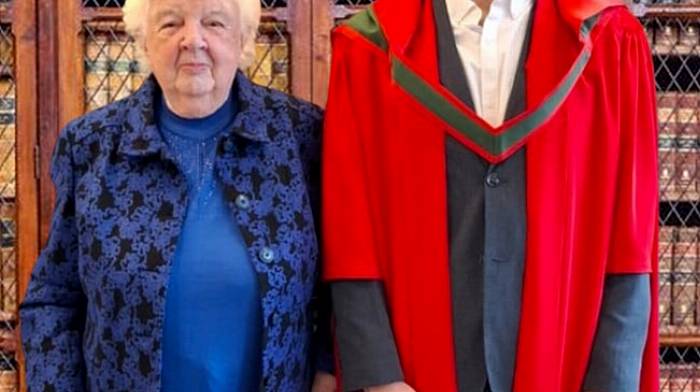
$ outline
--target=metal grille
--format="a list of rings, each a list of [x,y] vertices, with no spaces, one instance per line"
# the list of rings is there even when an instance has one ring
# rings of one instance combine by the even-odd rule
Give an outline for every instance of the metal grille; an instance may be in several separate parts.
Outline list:
[[[285,92],[289,92],[290,86],[289,64],[290,54],[289,36],[286,25],[286,22],[273,17],[268,18],[264,18],[260,25],[259,32],[256,42],[255,55],[255,61],[245,72],[251,79],[254,82],[261,85],[274,88]]]
[[[122,7],[124,4],[125,0],[82,0],[82,7],[111,7],[115,8]]]
[[[290,56],[289,33],[286,22],[287,14],[287,0],[260,0],[260,5],[263,10],[263,19],[258,30],[255,48],[255,60],[245,72],[252,81],[260,85],[277,89],[286,92],[290,92],[289,60]]]
[[[85,44],[84,53],[85,74],[84,97],[86,110],[92,110],[129,95],[137,89],[148,75],[140,70],[134,42],[124,31],[123,22],[114,19],[114,14],[109,12],[109,8],[121,7],[125,0],[82,0],[83,6],[97,11],[95,20],[82,24],[82,32]],[[285,7],[286,2],[278,0],[262,0],[261,5],[266,12],[260,27],[255,49],[256,57],[254,62],[245,72],[255,83],[289,92],[289,39],[285,20],[286,12],[277,12]],[[99,16],[102,8],[105,12],[104,16]]]
[[[333,16],[336,24],[342,20],[347,18],[363,8],[368,5],[374,2],[376,0],[332,0],[333,8]]]
[[[245,72],[255,83],[280,90],[286,92],[290,92],[290,69],[289,65],[290,55],[290,40],[286,22],[288,0],[260,0],[264,16],[259,28],[255,51],[255,60]]]
[[[338,6],[360,7],[363,7],[372,3],[375,0],[334,0],[334,4]]]
[[[662,350],[663,356],[660,371],[661,374],[660,387],[661,392],[687,392],[700,390],[700,375],[698,367],[698,351],[690,347],[667,347]]]
[[[661,226],[659,242],[660,294],[659,310],[662,345],[660,354],[661,370],[661,391],[676,392],[700,390],[700,374],[697,369],[700,362],[700,304],[698,300],[700,292],[700,249],[699,240],[700,212],[699,165],[700,157],[698,116],[700,112],[700,56],[699,25],[696,19],[673,17],[650,17],[642,18],[653,52],[658,99],[659,137],[660,221]]]
[[[139,87],[146,75],[140,72],[135,54],[135,50],[133,40],[125,34],[122,22],[104,21],[106,22],[91,22],[83,25],[83,30],[85,46],[85,83],[84,87],[86,110],[92,110],[129,95]]]
[[[11,31],[11,26],[3,24],[0,27],[0,392],[17,391],[17,364],[15,356],[17,344],[17,336],[15,332],[17,308],[16,267],[15,193],[16,177],[15,159],[16,145],[15,141],[16,107],[15,101],[16,91],[14,72],[14,38]]]
[[[633,3],[640,3],[648,5],[671,5],[675,4],[690,5],[700,5],[700,0],[634,0]]]

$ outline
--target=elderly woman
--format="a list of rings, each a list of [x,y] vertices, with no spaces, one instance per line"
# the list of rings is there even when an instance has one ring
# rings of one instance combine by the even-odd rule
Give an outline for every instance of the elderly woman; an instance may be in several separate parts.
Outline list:
[[[319,372],[327,363],[317,349],[315,315],[318,249],[314,216],[317,198],[320,110],[284,94],[253,85],[238,69],[250,63],[260,12],[259,0],[128,0],[124,9],[126,27],[142,50],[152,75],[135,94],[75,120],[61,132],[55,151],[51,172],[58,196],[49,240],[36,265],[20,312],[29,389],[35,391],[271,391],[278,392],[309,391],[315,374],[314,391],[334,390],[332,376]]]

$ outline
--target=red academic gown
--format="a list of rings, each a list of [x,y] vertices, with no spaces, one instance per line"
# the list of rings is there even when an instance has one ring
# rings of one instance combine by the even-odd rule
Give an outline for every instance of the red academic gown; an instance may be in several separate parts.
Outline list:
[[[537,0],[530,49],[526,69],[528,111],[497,128],[488,125],[439,84],[435,30],[430,0],[381,0],[333,32],[333,61],[324,135],[323,169],[323,213],[324,277],[329,281],[354,279],[383,280],[389,314],[406,382],[420,392],[456,392],[448,257],[445,137],[449,134],[490,162],[500,162],[527,144],[526,172],[527,238],[520,326],[514,380],[515,392],[580,391],[597,328],[606,274],[652,273],[652,310],[642,372],[641,391],[658,392],[657,275],[656,251],[658,206],[657,185],[656,115],[651,55],[643,29],[625,7],[611,1]]]

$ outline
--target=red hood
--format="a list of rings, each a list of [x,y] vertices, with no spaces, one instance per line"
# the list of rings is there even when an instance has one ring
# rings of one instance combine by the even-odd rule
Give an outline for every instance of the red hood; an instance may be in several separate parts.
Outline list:
[[[421,22],[428,14],[432,20],[432,0],[401,0],[401,4],[397,8],[396,3],[386,0],[380,0],[374,3],[374,7],[378,13],[389,17],[382,18],[382,26],[385,30],[384,32],[397,52],[403,53],[423,26]],[[596,14],[609,7],[623,5],[624,0],[537,0],[538,6],[545,6],[552,5],[557,8],[559,14],[574,31],[578,35],[582,21]]]

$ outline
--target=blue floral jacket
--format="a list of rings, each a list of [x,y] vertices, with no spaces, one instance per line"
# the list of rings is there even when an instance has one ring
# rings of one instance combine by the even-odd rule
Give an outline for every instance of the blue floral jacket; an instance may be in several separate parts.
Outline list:
[[[22,339],[26,356],[27,381],[30,391],[156,391],[160,390],[161,342],[169,270],[186,212],[187,192],[185,177],[179,172],[155,124],[154,107],[159,89],[152,76],[134,95],[76,119],[63,130],[56,145],[51,172],[58,196],[49,239],[36,265],[20,311]],[[229,133],[222,138],[216,152],[215,171],[224,188],[225,197],[245,241],[259,281],[263,319],[261,391],[308,391],[313,370],[312,337],[314,312],[313,301],[318,274],[318,248],[316,234],[320,109],[281,93],[254,85],[240,71],[237,76],[239,112]]]

